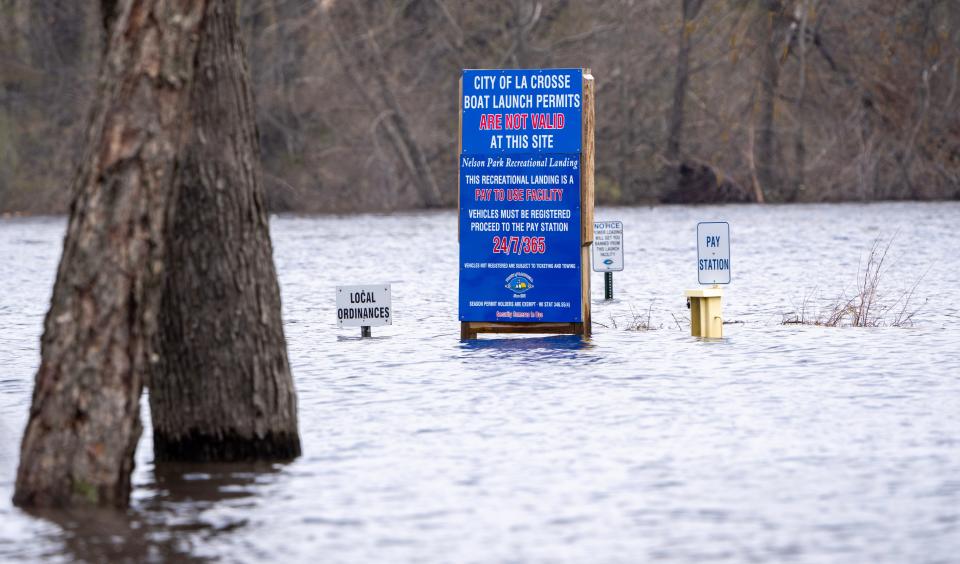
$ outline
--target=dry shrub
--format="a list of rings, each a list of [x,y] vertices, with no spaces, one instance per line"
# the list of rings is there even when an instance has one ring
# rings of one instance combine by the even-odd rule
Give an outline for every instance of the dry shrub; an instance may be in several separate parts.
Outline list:
[[[861,260],[857,274],[856,293],[850,298],[844,293],[823,308],[816,308],[811,305],[816,289],[806,293],[797,307],[793,311],[783,315],[782,324],[813,325],[831,327],[845,326],[858,327],[877,327],[884,326],[901,327],[912,326],[915,317],[922,307],[915,304],[916,291],[924,276],[919,277],[909,289],[901,292],[891,300],[882,299],[880,289],[881,283],[885,278],[889,268],[887,257],[896,236],[895,233],[885,245],[880,237],[874,240],[865,264]]]
[[[616,317],[612,313],[609,317],[610,325],[595,320],[595,323],[605,328],[614,329],[621,329],[627,331],[648,331],[663,328],[662,324],[655,326],[652,323],[652,309],[656,299],[650,303],[645,313],[636,311],[632,305],[630,305],[630,313],[629,318],[622,322],[618,322]]]

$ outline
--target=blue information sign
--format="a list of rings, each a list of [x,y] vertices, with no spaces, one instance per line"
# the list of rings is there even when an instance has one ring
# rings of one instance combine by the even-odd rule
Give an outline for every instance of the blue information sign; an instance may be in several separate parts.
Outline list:
[[[463,70],[462,151],[460,158],[460,254],[459,309],[461,321],[524,322],[582,322],[580,151],[582,134],[582,69],[549,69],[541,70]]]
[[[582,322],[581,295],[580,186],[579,154],[533,154],[460,155],[460,257],[459,308],[461,321],[542,322]]]
[[[581,151],[582,120],[582,86],[583,78],[581,69],[544,69],[540,70],[464,70],[462,78],[462,153],[475,155],[505,153],[577,153]]]

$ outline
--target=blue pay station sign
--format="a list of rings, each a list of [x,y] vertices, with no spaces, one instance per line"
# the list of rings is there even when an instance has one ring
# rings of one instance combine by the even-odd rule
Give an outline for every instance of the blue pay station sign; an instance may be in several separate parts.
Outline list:
[[[475,155],[509,153],[577,153],[581,151],[582,135],[582,69],[543,69],[539,70],[464,70],[462,78],[462,153]]]
[[[460,321],[540,322],[582,322],[581,263],[580,157],[582,133],[582,94],[583,74],[581,69],[548,69],[540,70],[464,70],[462,77],[462,153],[460,157],[460,262],[459,307]]]

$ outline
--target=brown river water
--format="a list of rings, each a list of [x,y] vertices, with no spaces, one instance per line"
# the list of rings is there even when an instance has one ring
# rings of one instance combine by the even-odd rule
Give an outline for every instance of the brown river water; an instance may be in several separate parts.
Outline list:
[[[615,301],[603,302],[603,276],[593,274],[595,335],[587,342],[574,337],[490,338],[464,344],[458,340],[456,214],[447,212],[339,217],[274,217],[272,227],[291,361],[298,392],[304,455],[290,465],[176,466],[154,464],[146,408],[130,510],[26,513],[10,505],[18,451],[39,356],[39,338],[66,226],[64,218],[14,218],[0,221],[0,561],[453,562],[960,562],[960,202],[598,209],[597,219],[625,222],[626,271],[615,275]],[[918,309],[912,327],[836,328],[781,324],[805,300],[812,311],[855,289],[858,267],[876,238],[895,236],[879,291],[888,305],[919,281],[910,309]],[[731,223],[733,281],[724,297],[726,339],[706,342],[688,336],[684,289],[696,287],[695,223],[722,219]],[[394,326],[374,329],[373,340],[335,327],[334,286],[340,283],[392,283]],[[653,331],[626,331],[632,321],[648,318]]]

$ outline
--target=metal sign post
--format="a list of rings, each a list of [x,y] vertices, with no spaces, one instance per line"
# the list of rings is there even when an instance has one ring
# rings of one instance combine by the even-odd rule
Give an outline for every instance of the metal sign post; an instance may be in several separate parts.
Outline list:
[[[613,300],[613,272],[605,272],[605,300]]]

